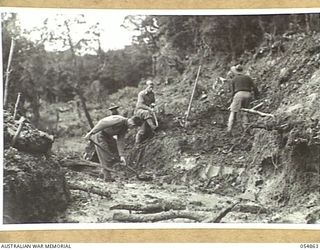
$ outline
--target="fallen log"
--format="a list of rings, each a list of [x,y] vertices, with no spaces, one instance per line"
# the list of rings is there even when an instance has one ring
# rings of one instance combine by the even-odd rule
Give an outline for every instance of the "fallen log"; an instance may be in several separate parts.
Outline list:
[[[168,220],[172,219],[183,218],[193,220],[197,222],[200,222],[204,220],[205,215],[201,215],[197,213],[188,211],[176,211],[170,210],[172,211],[168,211],[155,214],[149,214],[145,215],[137,214],[129,214],[120,212],[116,213],[114,213],[113,218],[113,220],[121,222],[130,222],[134,223],[141,222],[154,222]]]
[[[101,196],[109,198],[111,198],[111,194],[110,191],[107,191],[99,189],[96,187],[86,187],[76,183],[69,183],[68,185],[70,190],[77,190],[84,191],[86,192],[95,194]]]
[[[101,169],[101,165],[98,163],[93,162],[82,159],[63,159],[59,161],[62,166],[74,170],[79,170],[81,171],[85,169],[89,170],[92,169]],[[104,166],[104,169],[106,169],[111,172],[119,172],[115,170]]]
[[[187,207],[183,204],[174,202],[162,202],[162,203],[146,205],[136,204],[120,204],[110,207],[110,210],[129,210],[130,212],[133,211],[140,211],[143,213],[155,213],[172,210],[185,210],[186,208]]]
[[[259,116],[266,117],[270,117],[274,118],[274,115],[272,114],[262,112],[252,109],[241,108],[240,110],[246,112],[259,115]]]

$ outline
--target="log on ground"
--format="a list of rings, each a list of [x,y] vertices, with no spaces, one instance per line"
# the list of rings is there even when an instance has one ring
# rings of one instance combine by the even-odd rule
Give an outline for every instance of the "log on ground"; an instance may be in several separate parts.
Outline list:
[[[176,211],[170,210],[172,211],[168,211],[155,214],[129,214],[121,212],[114,213],[113,218],[113,220],[120,222],[130,222],[134,223],[141,222],[155,222],[169,220],[173,219],[182,218],[193,220],[197,222],[200,222],[204,220],[205,216],[195,212],[187,211]]]
[[[101,169],[101,165],[98,163],[93,162],[82,159],[63,159],[59,161],[62,167],[70,168],[72,170],[77,170],[81,171],[83,170],[92,171],[95,173],[96,173],[95,169]],[[106,169],[111,172],[118,172],[110,168],[104,167]]]
[[[141,204],[119,204],[111,207],[110,210],[123,210],[136,211],[140,211],[143,213],[156,213],[164,211],[175,210],[184,210],[186,209],[186,205],[180,203],[174,202],[167,202],[164,201],[156,204],[143,205]]]
[[[75,183],[69,183],[68,186],[70,190],[77,190],[84,191],[86,192],[95,194],[101,196],[109,198],[111,198],[111,193],[109,191],[98,189],[100,188],[94,187],[88,187]]]

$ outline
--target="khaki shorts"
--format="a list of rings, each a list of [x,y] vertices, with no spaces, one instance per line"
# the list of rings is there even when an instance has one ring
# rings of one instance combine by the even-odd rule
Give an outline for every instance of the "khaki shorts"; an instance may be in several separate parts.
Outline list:
[[[141,109],[136,109],[135,111],[135,115],[142,119],[142,120],[146,120],[153,117],[151,112],[147,110]]]
[[[247,108],[249,105],[251,97],[251,92],[247,91],[239,91],[234,95],[233,100],[230,107],[231,112],[239,112],[241,108]]]

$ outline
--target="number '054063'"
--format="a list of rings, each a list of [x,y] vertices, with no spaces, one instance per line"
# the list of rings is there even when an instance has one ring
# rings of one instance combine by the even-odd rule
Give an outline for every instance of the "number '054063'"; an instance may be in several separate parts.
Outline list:
[[[300,248],[305,249],[318,249],[319,247],[317,243],[316,244],[312,244],[308,243],[309,244],[300,244]]]

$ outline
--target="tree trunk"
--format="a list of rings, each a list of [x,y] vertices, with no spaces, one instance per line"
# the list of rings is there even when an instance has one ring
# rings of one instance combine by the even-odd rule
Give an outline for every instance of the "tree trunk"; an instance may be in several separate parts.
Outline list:
[[[310,32],[310,14],[305,14],[304,17],[305,17],[305,21],[306,33],[309,34]]]
[[[258,24],[263,35],[266,33],[265,26],[264,28],[264,23],[261,16],[258,16]]]
[[[74,79],[76,83],[74,87],[75,91],[79,97],[80,100],[86,117],[88,121],[89,125],[91,129],[94,127],[91,117],[87,109],[85,99],[81,91],[80,84],[80,70],[79,66],[77,62],[77,59],[73,43],[72,44],[71,34],[70,36],[71,31],[68,23],[66,21],[64,22],[66,29],[67,27],[68,34],[67,32],[69,47],[70,45],[70,49],[72,56],[73,60],[74,72]]]
[[[7,68],[5,74],[6,76],[5,80],[4,97],[4,109],[6,109],[8,104],[8,99],[9,83],[9,79],[11,63],[14,49],[15,44],[15,40],[13,39],[11,39],[11,45],[8,60]]]
[[[33,117],[32,122],[36,128],[37,127],[38,127],[40,119],[40,109],[39,98],[37,93],[35,93],[34,97],[30,100],[31,102],[31,106],[33,113]]]
[[[232,61],[235,61],[236,57],[235,47],[234,44],[232,34],[232,28],[230,27],[228,27],[228,39],[230,51],[232,55]]]
[[[77,93],[79,97],[82,107],[88,122],[91,129],[95,126],[94,125],[89,112],[88,111],[86,104],[85,98],[84,97],[80,90],[76,90]]]

